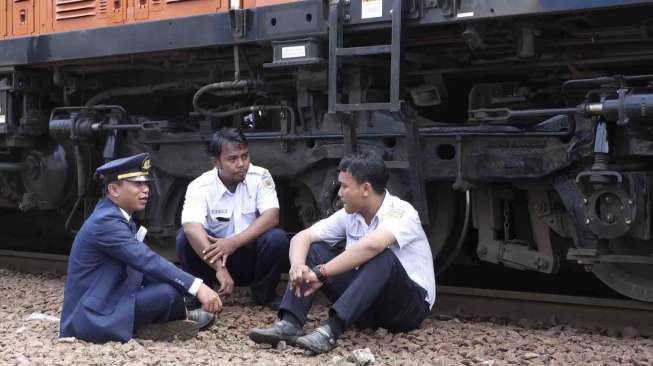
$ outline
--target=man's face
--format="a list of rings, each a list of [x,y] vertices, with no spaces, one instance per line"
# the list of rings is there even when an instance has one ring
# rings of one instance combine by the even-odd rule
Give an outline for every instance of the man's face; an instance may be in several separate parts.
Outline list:
[[[360,184],[349,172],[341,171],[338,176],[340,187],[338,193],[346,212],[349,214],[355,213],[361,211],[364,199],[369,193],[366,186],[369,186],[369,183],[364,183]]]
[[[221,179],[234,183],[240,182],[244,180],[250,164],[250,157],[247,145],[228,142],[222,146],[222,150],[219,158],[211,158],[213,164],[220,172]]]
[[[108,186],[108,192],[118,206],[127,212],[131,213],[145,209],[149,196],[149,182],[135,182],[122,180],[118,182],[110,183]]]

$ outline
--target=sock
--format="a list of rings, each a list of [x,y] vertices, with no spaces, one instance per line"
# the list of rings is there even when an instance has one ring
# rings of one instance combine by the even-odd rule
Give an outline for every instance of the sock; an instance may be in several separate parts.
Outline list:
[[[288,311],[282,311],[282,315],[281,320],[283,320],[289,322],[295,326],[296,327],[301,329],[303,326],[299,320],[295,315]]]
[[[341,337],[344,331],[345,326],[343,320],[340,319],[334,311],[330,311],[330,315],[328,319],[324,324],[329,325],[330,328],[333,333],[335,339],[337,339]]]

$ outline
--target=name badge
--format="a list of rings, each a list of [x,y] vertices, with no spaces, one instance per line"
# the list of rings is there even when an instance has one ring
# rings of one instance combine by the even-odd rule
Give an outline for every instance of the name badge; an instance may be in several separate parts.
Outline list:
[[[141,226],[140,227],[135,235],[135,237],[138,241],[143,242],[145,237],[147,233],[147,229],[145,227]]]

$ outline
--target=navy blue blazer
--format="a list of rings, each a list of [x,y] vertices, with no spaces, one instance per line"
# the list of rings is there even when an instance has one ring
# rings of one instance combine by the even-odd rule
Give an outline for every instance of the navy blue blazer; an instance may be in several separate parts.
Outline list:
[[[159,281],[169,283],[183,292],[187,292],[195,278],[154,252],[145,244],[137,240],[127,220],[118,207],[110,199],[102,199],[76,235],[69,258],[68,272],[64,290],[64,299],[60,327],[60,337],[74,337],[93,342],[101,342],[113,340],[125,342],[132,338],[135,312],[135,296],[141,287],[144,275]]]

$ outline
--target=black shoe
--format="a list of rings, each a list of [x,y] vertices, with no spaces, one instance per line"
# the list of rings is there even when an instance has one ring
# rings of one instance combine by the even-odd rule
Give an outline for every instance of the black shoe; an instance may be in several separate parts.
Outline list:
[[[186,309],[191,310],[201,308],[201,304],[198,299],[194,296],[190,295],[191,296],[184,296],[184,302]]]
[[[254,329],[250,332],[249,337],[251,340],[257,343],[263,343],[275,346],[281,341],[285,341],[288,345],[294,345],[296,340],[300,336],[304,335],[303,329],[300,328],[285,320],[280,320],[273,325],[272,327],[264,329]]]
[[[198,324],[196,322],[185,320],[177,320],[163,323],[156,323],[148,324],[140,328],[136,331],[134,336],[139,339],[159,341],[188,340],[196,337],[199,330]]]
[[[325,353],[330,351],[336,347],[336,340],[329,325],[322,325],[309,334],[296,339],[296,345],[306,350],[308,350],[316,354]]]
[[[188,320],[190,320],[197,323],[200,331],[204,330],[210,327],[214,322],[216,317],[214,314],[207,312],[202,309],[196,309],[188,311]]]

